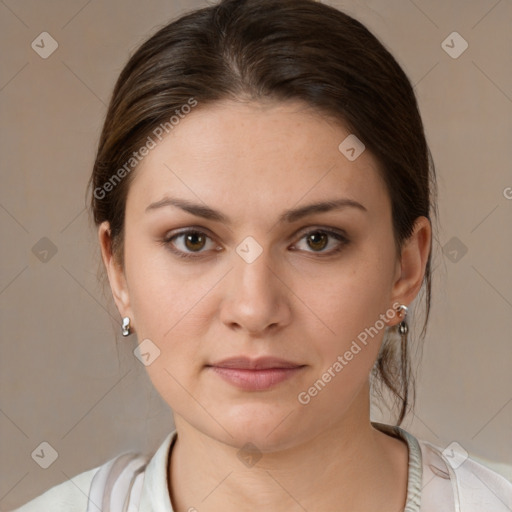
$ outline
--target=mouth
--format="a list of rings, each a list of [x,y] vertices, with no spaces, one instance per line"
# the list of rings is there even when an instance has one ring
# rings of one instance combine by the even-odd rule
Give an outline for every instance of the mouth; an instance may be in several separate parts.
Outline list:
[[[220,361],[205,366],[225,381],[240,389],[248,391],[262,391],[270,389],[298,374],[306,366],[282,359],[270,357],[264,357],[256,359],[252,359],[245,357],[237,357]]]

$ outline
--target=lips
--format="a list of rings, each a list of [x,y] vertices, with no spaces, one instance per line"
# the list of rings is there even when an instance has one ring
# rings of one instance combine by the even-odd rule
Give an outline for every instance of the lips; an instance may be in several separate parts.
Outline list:
[[[207,368],[212,370],[214,374],[220,377],[225,381],[240,389],[247,391],[261,391],[268,390],[275,387],[280,383],[291,378],[300,372],[305,366],[293,362],[278,358],[270,357],[261,357],[256,359],[252,359],[245,357],[234,357],[217,362],[207,366]]]
[[[241,356],[243,357],[236,357],[225,359],[207,366],[223,368],[231,368],[257,370],[276,368],[295,368],[304,365],[302,365],[282,359],[273,357],[262,357],[255,359]]]

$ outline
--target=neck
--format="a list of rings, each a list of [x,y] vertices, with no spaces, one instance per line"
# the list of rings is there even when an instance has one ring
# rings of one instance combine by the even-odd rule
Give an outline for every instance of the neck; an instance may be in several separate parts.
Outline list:
[[[173,449],[169,470],[170,494],[175,512],[184,512],[196,509],[201,512],[222,510],[228,512],[247,509],[248,503],[253,511],[262,506],[275,512],[311,510],[367,511],[404,510],[408,470],[408,451],[404,442],[393,438],[375,429],[370,423],[368,392],[365,401],[357,400],[342,420],[323,429],[318,435],[288,449],[262,453],[256,464],[245,466],[236,455],[239,449],[218,441],[194,428],[176,413],[175,420],[178,436]]]

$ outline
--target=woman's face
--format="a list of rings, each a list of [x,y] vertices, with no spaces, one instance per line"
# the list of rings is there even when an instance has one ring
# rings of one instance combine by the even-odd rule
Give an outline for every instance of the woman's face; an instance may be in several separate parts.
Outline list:
[[[390,201],[373,156],[366,149],[356,159],[358,148],[338,147],[351,133],[305,110],[301,103],[269,104],[223,102],[193,111],[143,159],[136,172],[127,197],[125,224],[125,273],[110,267],[109,276],[120,314],[129,316],[148,364],[147,370],[155,387],[174,412],[176,423],[191,426],[207,435],[237,447],[250,441],[263,451],[292,446],[368,412],[368,375],[376,359],[386,326],[400,322],[392,304],[411,302],[419,289],[426,257],[412,246],[405,270],[395,253]],[[268,369],[247,369],[242,361],[221,362],[231,358],[247,358],[246,365],[259,362]],[[331,207],[307,207],[331,201]],[[276,358],[282,361],[265,361],[260,358]],[[353,202],[334,206],[337,201]]]

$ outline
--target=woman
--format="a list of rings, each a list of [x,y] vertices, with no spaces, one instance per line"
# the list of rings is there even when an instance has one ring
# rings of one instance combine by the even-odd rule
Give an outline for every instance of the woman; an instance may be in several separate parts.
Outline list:
[[[188,14],[163,28],[140,47],[119,76],[107,114],[90,183],[92,210],[111,291],[121,316],[123,335],[137,334],[139,356],[157,390],[173,410],[176,427],[151,458],[128,452],[55,487],[17,510],[24,511],[221,511],[265,509],[275,511],[504,511],[512,508],[512,483],[469,458],[455,445],[444,449],[419,440],[399,427],[415,396],[408,355],[410,307],[424,284],[428,322],[431,282],[432,219],[435,211],[435,176],[412,86],[395,59],[359,22],[333,8],[311,0],[223,0],[220,4]],[[398,406],[397,426],[370,421],[370,394],[381,386],[393,394]]]

